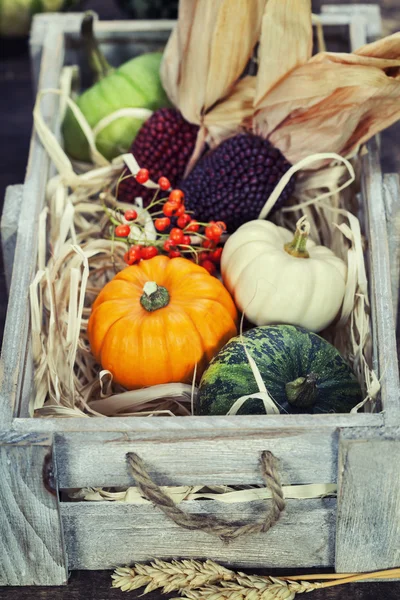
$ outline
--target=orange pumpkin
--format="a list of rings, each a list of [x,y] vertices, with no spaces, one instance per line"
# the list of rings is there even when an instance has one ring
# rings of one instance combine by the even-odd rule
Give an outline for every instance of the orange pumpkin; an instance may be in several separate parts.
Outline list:
[[[231,296],[221,282],[211,275],[203,268],[184,258],[169,259],[165,256],[157,256],[121,271],[102,290],[93,305],[88,325],[88,336],[92,351],[97,361],[113,374],[114,381],[129,389],[171,382],[191,383],[196,363],[198,377],[202,374],[208,363],[229,339],[236,335],[237,312]]]

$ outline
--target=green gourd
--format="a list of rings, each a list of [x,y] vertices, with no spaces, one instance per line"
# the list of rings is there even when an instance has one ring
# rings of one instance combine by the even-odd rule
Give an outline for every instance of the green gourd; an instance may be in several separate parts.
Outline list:
[[[89,54],[91,65],[98,75],[98,81],[75,100],[92,129],[104,118],[123,108],[145,108],[153,111],[169,105],[168,99],[162,85],[159,72],[163,53],[157,52],[147,53],[134,58],[115,69],[109,65],[101,52],[93,35],[93,16],[89,12],[83,20],[81,32]],[[106,126],[96,137],[96,145],[101,154],[110,160],[123,153],[128,152],[133,141],[146,118],[121,117]],[[64,146],[68,155],[77,160],[88,162],[90,158],[89,146],[81,128],[72,111],[68,108],[63,125]]]
[[[33,16],[38,13],[63,11],[73,8],[76,10],[79,0],[0,0],[0,36],[9,37],[16,37],[27,36],[29,33]]]
[[[347,413],[362,400],[361,388],[353,372],[335,347],[316,334],[300,327],[289,325],[277,325],[253,328],[240,336],[231,339],[214,358],[203,375],[199,387],[197,414],[204,415],[225,415],[240,397],[258,393],[259,390],[244,349],[243,343],[259,369],[262,378],[269,393],[282,413]],[[246,401],[236,414],[265,414],[264,404],[259,398],[253,398]]]

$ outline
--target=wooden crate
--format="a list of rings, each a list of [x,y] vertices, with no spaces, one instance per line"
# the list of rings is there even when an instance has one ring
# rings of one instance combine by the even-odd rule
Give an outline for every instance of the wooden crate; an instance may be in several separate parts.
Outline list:
[[[399,217],[399,188],[395,175],[382,179],[377,140],[370,141],[363,163],[363,202],[367,231],[376,369],[382,384],[380,412],[375,414],[247,416],[235,417],[39,419],[28,418],[28,401],[33,392],[30,346],[28,289],[36,268],[37,222],[44,202],[45,188],[51,169],[50,160],[34,132],[22,195],[9,306],[0,365],[0,581],[2,585],[60,585],[66,583],[69,569],[103,569],[156,557],[183,557],[211,558],[233,566],[284,568],[335,567],[337,571],[365,571],[399,566],[400,504],[400,399],[391,285],[397,295],[398,280],[396,266],[392,284],[390,254],[398,252],[392,241]],[[160,485],[213,484],[263,484],[258,463],[262,450],[270,450],[279,460],[283,484],[338,483],[338,498],[288,500],[285,514],[269,533],[236,539],[228,545],[205,533],[181,529],[150,504],[62,502],[60,491],[71,488],[125,486],[135,485],[127,465],[126,454],[134,451],[144,460],[153,479]],[[39,89],[57,88],[62,65],[81,61],[78,42],[79,16],[42,16],[35,22],[32,45]],[[129,55],[164,44],[172,23],[103,22],[96,26],[109,58],[121,61]],[[350,40],[352,48],[366,41],[366,23],[357,12],[342,14],[330,9],[321,18],[329,39]],[[212,514],[236,521],[257,521],[265,508],[263,501],[227,505],[212,501],[186,501],[183,508],[190,513]],[[48,94],[43,101],[44,116],[57,133],[59,127],[57,98]],[[22,188],[10,190],[2,223],[8,244],[14,232],[8,218]]]

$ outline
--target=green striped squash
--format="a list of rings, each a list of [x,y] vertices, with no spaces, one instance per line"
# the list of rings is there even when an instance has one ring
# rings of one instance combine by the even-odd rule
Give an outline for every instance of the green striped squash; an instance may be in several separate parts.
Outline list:
[[[91,127],[94,128],[102,119],[123,108],[146,108],[154,111],[170,104],[162,85],[159,74],[162,57],[162,52],[153,52],[138,56],[125,63],[88,89],[75,101]],[[103,155],[110,160],[123,153],[128,152],[133,141],[146,118],[121,117],[106,126],[98,135],[96,139],[96,146]],[[72,111],[68,109],[63,125],[63,133],[66,152],[73,158],[83,161],[90,161],[89,145],[83,132]]]
[[[244,349],[243,342],[256,364],[267,389],[282,413],[348,413],[362,398],[361,388],[355,376],[336,348],[316,334],[299,327],[288,325],[256,327],[237,337],[230,340],[214,358],[200,381],[197,414],[204,415],[225,415],[239,397],[257,393],[259,390]],[[264,404],[259,398],[252,398],[245,402],[236,414],[265,414]]]

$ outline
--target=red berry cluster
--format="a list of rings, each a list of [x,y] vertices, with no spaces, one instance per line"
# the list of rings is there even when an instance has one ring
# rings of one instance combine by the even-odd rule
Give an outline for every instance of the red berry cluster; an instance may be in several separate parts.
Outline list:
[[[226,225],[222,221],[206,223],[200,223],[194,219],[186,211],[184,201],[184,193],[179,189],[171,189],[171,185],[167,177],[159,177],[158,184],[161,191],[169,191],[169,198],[158,200],[156,195],[148,210],[153,209],[154,225],[159,237],[149,245],[133,243],[129,238],[131,231],[131,223],[137,220],[138,214],[136,210],[132,209],[128,210],[123,214],[124,222],[120,223],[111,217],[114,227],[114,237],[125,239],[129,247],[124,256],[125,263],[132,265],[143,259],[150,259],[161,252],[167,253],[170,258],[185,256],[194,259],[212,274],[216,272],[222,253],[222,247],[217,245],[220,243],[222,234],[226,231]],[[135,177],[138,183],[145,184],[149,179],[149,171],[143,168],[138,171]],[[201,246],[192,244],[191,233],[201,240]],[[162,210],[154,214],[154,208],[162,203]]]
[[[125,262],[129,265],[133,265],[143,259],[144,260],[150,259],[159,254],[158,249],[154,246],[132,245],[129,250],[125,253],[124,258]]]
[[[196,233],[199,229],[199,225],[189,214],[185,212],[184,195],[182,191],[178,189],[174,189],[170,193],[168,198],[163,207],[162,211],[165,216],[156,219],[154,224],[158,232],[163,232],[169,229],[169,237],[163,242],[163,248],[168,254],[171,259],[182,255],[182,251],[188,250],[192,250],[190,233]],[[171,218],[175,218],[177,227],[171,227],[172,223]]]
[[[210,274],[214,274],[218,265],[220,264],[221,257],[223,249],[222,246],[218,246],[218,244],[222,235],[226,230],[226,226],[224,222],[220,221],[216,222],[212,221],[205,227],[205,235],[206,239],[202,242],[202,247],[206,249],[199,253],[198,258],[199,264],[205,268]]]

